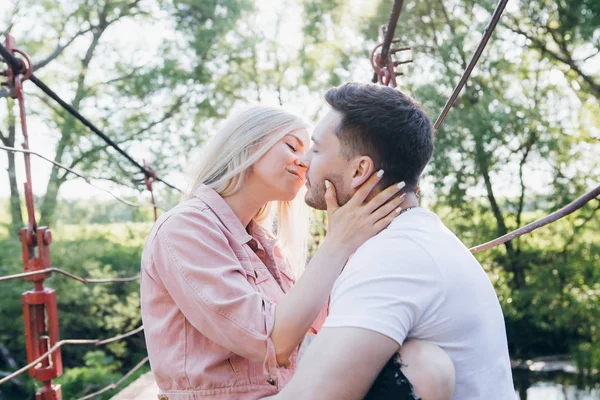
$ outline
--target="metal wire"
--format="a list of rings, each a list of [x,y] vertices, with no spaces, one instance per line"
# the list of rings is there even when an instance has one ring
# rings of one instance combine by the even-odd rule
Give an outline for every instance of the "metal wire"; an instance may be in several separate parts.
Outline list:
[[[121,278],[108,278],[94,279],[84,278],[68,272],[61,269],[52,267],[36,271],[33,271],[3,276],[0,277],[0,282],[23,278],[31,276],[54,272],[61,274],[67,277],[85,284],[96,283],[130,282],[132,281],[139,280],[139,275],[131,277]]]
[[[127,379],[132,375],[139,369],[149,361],[149,357],[148,356],[143,359],[131,370],[118,381],[110,384],[104,388],[91,394],[85,396],[76,400],[85,400],[90,399],[104,393],[105,392],[114,389],[118,387]]]
[[[566,216],[581,208],[591,200],[600,196],[600,185],[594,189],[586,193],[571,203],[557,211],[507,234],[486,243],[470,248],[471,253],[475,253],[489,249],[540,228]],[[438,130],[471,74],[490,38],[503,12],[508,0],[500,0],[472,59],[434,125],[434,131]],[[112,147],[137,167],[148,177],[150,173],[146,168],[138,163],[107,136],[98,129],[71,106],[65,102],[41,81],[32,75],[30,80]],[[131,331],[111,338],[100,340],[75,339],[59,341],[48,351],[29,364],[0,380],[0,385],[29,370],[64,345],[70,344],[74,345],[91,344],[98,346],[114,342],[136,334],[143,330],[143,325]],[[123,278],[89,279],[75,275],[57,268],[50,268],[42,270],[0,277],[0,281],[6,281],[51,272],[62,274],[70,278],[86,284],[91,283],[124,282],[138,280],[139,276]],[[92,186],[109,194],[123,203],[133,207],[155,207],[151,204],[139,204],[130,202],[108,191],[93,184],[88,177],[30,150],[21,150],[0,145],[0,149],[9,151],[35,155],[83,179]],[[396,0],[391,14],[382,49],[382,60],[387,58],[399,15],[402,7],[403,0]],[[110,384],[102,389],[77,400],[84,400],[90,399],[118,387],[144,365],[149,361],[147,356],[118,381]],[[20,61],[9,52],[0,43],[0,54],[15,71],[21,70],[23,66]],[[183,192],[157,176],[157,180],[178,191]]]
[[[37,359],[18,370],[9,375],[4,378],[0,379],[0,385],[25,372],[31,368],[35,366],[47,357],[64,345],[69,344],[93,344],[96,342],[93,340],[63,340],[56,343],[50,350],[39,357]]]
[[[600,185],[586,193],[564,207],[555,212],[511,232],[486,243],[473,247],[469,250],[473,253],[475,253],[489,249],[504,243],[518,237],[531,232],[539,228],[549,224],[568,215],[581,208],[590,201],[600,196]]]
[[[138,333],[139,332],[143,331],[143,325],[135,329],[124,334],[120,335],[107,339],[101,340],[94,344],[97,346],[104,345],[110,343],[121,340],[125,338],[133,335]]]
[[[135,203],[127,200],[119,196],[108,190],[98,186],[91,182],[92,179],[102,179],[86,175],[84,175],[74,170],[48,158],[36,152],[30,150],[20,149],[0,145],[0,149],[6,151],[24,153],[34,155],[64,170],[65,170],[82,179],[88,184],[93,187],[108,194],[120,202],[132,207],[145,208],[150,207],[155,208],[154,204]],[[156,208],[166,211],[168,208],[156,204]]]
[[[54,100],[62,107],[76,118],[98,136],[106,143],[122,155],[142,172],[145,176],[149,176],[150,172],[135,160],[115,142],[84,117],[73,107],[67,103],[61,98],[45,84],[34,75],[32,74],[28,79],[41,89],[45,93]],[[0,43],[0,54],[10,66],[16,74],[23,71],[24,66],[22,62],[17,58]],[[171,184],[161,178],[155,178],[169,187],[182,193],[182,190]]]
[[[433,131],[436,132],[440,127],[465,84],[478,61],[490,38],[504,10],[508,0],[500,0],[495,10],[489,23],[485,28],[485,32],[469,64],[463,74],[460,80],[439,116],[434,124]]]
[[[112,193],[93,184],[90,177],[85,176],[61,164],[30,150],[29,151],[24,99],[22,94],[21,81],[30,79],[47,94],[99,136],[110,146],[115,149],[143,172],[146,178],[151,177],[181,192],[178,188],[155,176],[154,170],[149,170],[138,163],[115,143],[51,90],[31,73],[31,63],[27,55],[19,50],[12,48],[13,42],[12,38],[7,34],[7,45],[8,49],[0,44],[0,54],[11,68],[9,77],[14,75],[14,84],[19,103],[21,124],[24,138],[23,150],[8,147],[0,146],[5,151],[24,153],[27,179],[25,186],[29,219],[29,230],[32,236],[30,247],[35,247],[34,235],[36,228],[31,179],[30,155],[35,155],[83,179],[90,185],[109,194],[121,202],[130,206],[139,207],[149,206],[154,208],[155,218],[157,206],[152,193],[153,204],[145,205],[130,202]],[[0,385],[41,364],[46,366],[51,355],[59,350],[63,345],[72,344],[92,344],[99,346],[118,341],[143,331],[143,325],[131,331],[106,339],[75,339],[63,340],[56,343],[47,351],[35,360],[24,367],[0,379]],[[0,281],[7,281],[30,276],[42,276],[41,284],[43,288],[44,275],[51,272],[56,272],[83,283],[127,282],[139,279],[139,276],[123,278],[86,279],[57,268],[46,268],[41,270],[0,277]],[[109,385],[100,391],[84,397],[87,399],[117,387],[149,360],[147,356],[137,366],[117,382]],[[13,55],[13,51],[19,54],[28,61],[27,66]],[[24,246],[23,252],[25,262],[27,253]],[[46,323],[42,321],[42,327],[46,330]],[[40,290],[38,284],[36,280],[36,290]],[[29,332],[26,328],[26,337]]]
[[[52,348],[30,363],[20,369],[1,379],[0,380],[0,385],[8,381],[25,372],[35,366],[64,345],[82,345],[93,344],[98,346],[113,342],[130,336],[143,330],[143,325],[127,333],[103,340],[97,339],[74,339],[62,340],[56,343]]]

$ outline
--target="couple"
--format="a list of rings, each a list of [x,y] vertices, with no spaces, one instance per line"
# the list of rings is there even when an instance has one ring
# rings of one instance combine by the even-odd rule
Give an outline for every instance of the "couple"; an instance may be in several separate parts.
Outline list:
[[[418,180],[433,152],[433,135],[430,121],[418,103],[395,89],[371,84],[348,83],[328,91],[325,97],[331,109],[315,128],[311,140],[306,125],[296,117],[278,108],[252,107],[230,118],[206,147],[187,199],[159,218],[146,241],[141,264],[141,309],[150,361],[160,392],[159,399],[174,400],[275,398],[280,399],[514,399],[503,314],[492,285],[476,259],[433,213],[419,207],[415,192]],[[327,211],[329,232],[305,269],[308,214],[304,204]],[[307,335],[316,335],[297,364],[298,350]],[[306,196],[297,195],[306,185]]]

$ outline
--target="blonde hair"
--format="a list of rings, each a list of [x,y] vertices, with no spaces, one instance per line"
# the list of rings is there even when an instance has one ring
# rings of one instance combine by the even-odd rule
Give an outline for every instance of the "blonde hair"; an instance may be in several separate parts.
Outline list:
[[[191,198],[196,190],[203,184],[208,186],[224,197],[234,194],[242,188],[249,169],[257,161],[285,136],[294,131],[308,128],[302,120],[280,108],[261,106],[252,106],[229,117],[220,130],[203,148],[198,163],[194,169],[193,178],[185,198]],[[293,201],[273,201],[262,207],[253,219],[271,232],[275,229],[281,249],[291,265],[296,277],[300,276],[304,269],[306,261],[309,230],[309,211],[303,200],[304,187]]]

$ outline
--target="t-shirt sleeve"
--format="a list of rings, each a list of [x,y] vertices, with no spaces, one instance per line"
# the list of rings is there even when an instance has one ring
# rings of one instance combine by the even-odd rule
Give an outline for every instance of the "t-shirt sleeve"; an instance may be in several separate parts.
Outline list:
[[[335,284],[332,292],[329,316],[322,327],[358,327],[378,332],[391,338],[401,345],[415,327],[425,318],[433,314],[443,300],[444,291],[441,275],[434,261],[426,250],[409,238],[384,238],[376,237],[365,243],[348,262]]]

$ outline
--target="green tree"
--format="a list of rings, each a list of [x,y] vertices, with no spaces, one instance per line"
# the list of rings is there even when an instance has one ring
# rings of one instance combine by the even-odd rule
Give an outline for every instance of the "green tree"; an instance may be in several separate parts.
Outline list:
[[[64,98],[126,150],[134,146],[143,146],[155,168],[161,172],[180,168],[181,160],[173,156],[199,142],[199,128],[189,121],[195,116],[198,120],[216,116],[217,107],[226,107],[229,94],[210,89],[214,80],[210,72],[211,62],[216,70],[221,67],[213,44],[232,29],[243,8],[241,3],[201,2],[141,2],[137,0],[111,0],[92,2],[82,0],[77,2],[28,3],[23,1],[15,10],[13,29],[23,33],[26,26],[43,27],[43,31],[32,29],[20,38],[20,47],[29,52],[36,61],[41,53],[51,55],[36,63],[36,73],[53,87],[65,88]],[[35,110],[57,138],[54,160],[102,179],[136,185],[134,180],[141,177],[138,171],[94,136],[72,116],[56,106],[47,98],[33,90],[29,94],[30,110]],[[138,23],[155,24],[165,31],[165,38],[152,55],[150,49],[128,49],[116,35],[126,25],[135,30]],[[40,208],[41,224],[50,224],[53,219],[60,187],[74,176],[53,166]],[[197,32],[196,40],[182,44],[176,31],[203,21],[207,24]],[[11,189],[14,193],[13,216],[17,219],[17,192],[11,179]],[[190,46],[198,53],[198,60],[188,57]]]
[[[534,209],[555,210],[593,186],[600,171],[598,160],[591,155],[598,150],[588,126],[597,119],[588,110],[598,108],[594,98],[581,111],[581,90],[593,98],[596,94],[593,85],[584,86],[585,78],[555,67],[561,60],[551,60],[536,48],[518,47],[520,34],[504,26],[505,21],[520,21],[525,18],[516,11],[503,18],[467,85],[436,136],[436,151],[426,176],[433,190],[425,194],[436,209],[468,245],[474,245],[504,234],[542,216]],[[594,274],[588,274],[594,255],[582,250],[590,245],[589,238],[578,234],[590,226],[599,226],[598,203],[593,201],[583,210],[559,224],[563,229],[551,230],[555,236],[554,245],[538,240],[538,232],[512,241],[479,257],[495,284],[507,317],[510,343],[515,356],[565,350],[566,338],[573,341],[592,338],[591,331],[582,336],[581,325],[569,321],[578,290],[594,286]],[[453,3],[430,1],[406,3],[397,29],[402,45],[412,46],[414,62],[407,67],[407,76],[401,86],[416,96],[433,117],[438,114],[469,61],[495,6],[487,1]],[[368,37],[375,39],[377,26],[387,21],[389,4],[381,2],[376,16],[365,31]],[[540,16],[553,13],[553,4],[535,2]],[[597,303],[599,295],[591,288],[593,295],[583,300],[584,308]],[[581,324],[587,323],[594,314],[583,310],[578,314]],[[592,38],[579,35],[580,46],[594,45]],[[581,88],[568,84],[574,80],[581,80]],[[572,278],[581,276],[577,284]]]
[[[600,38],[598,34],[600,27],[600,6],[598,2],[581,0],[569,0],[560,2],[540,1],[524,2],[518,13],[510,15],[506,20],[507,27],[527,39],[525,45],[539,52],[541,57],[559,66],[576,91],[590,94],[596,97],[600,97],[600,77],[598,71],[594,71],[587,66],[592,62],[600,60]]]

